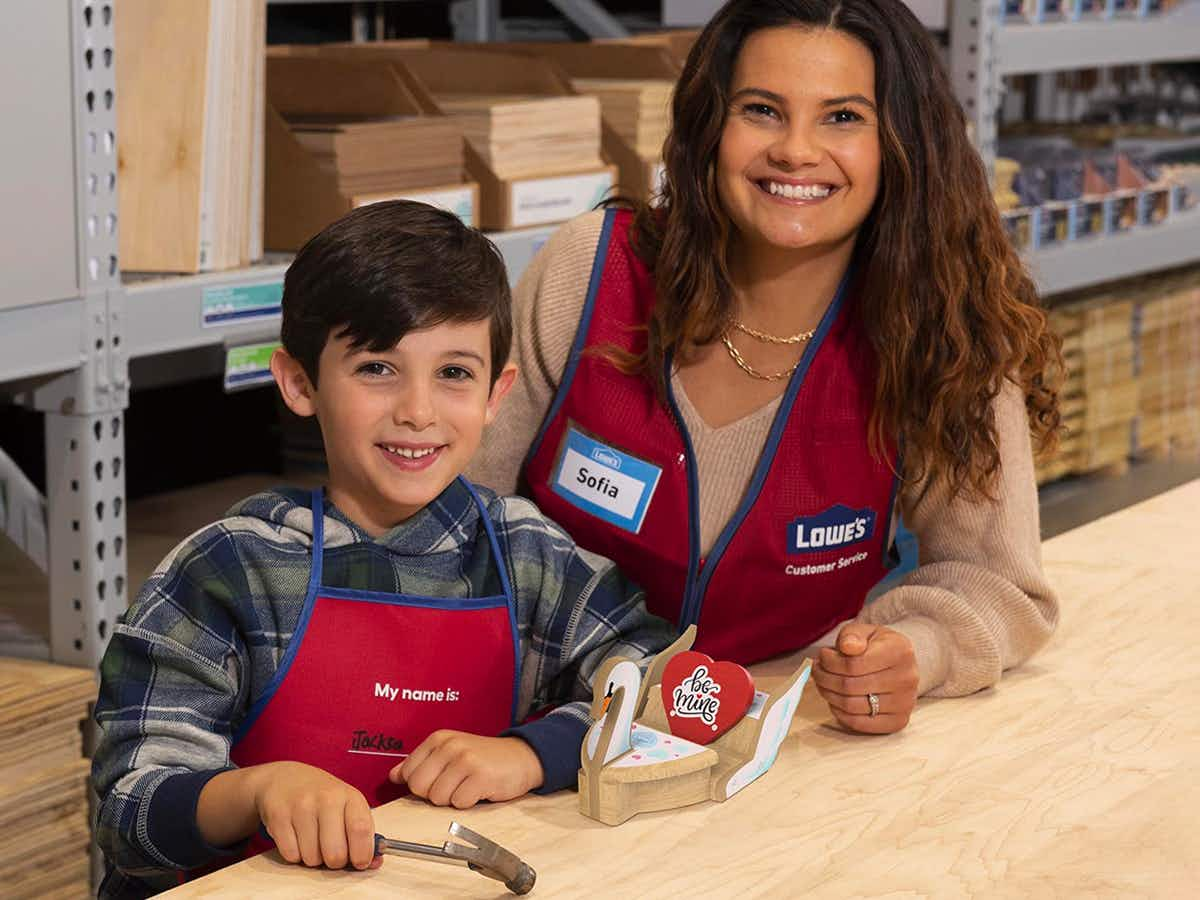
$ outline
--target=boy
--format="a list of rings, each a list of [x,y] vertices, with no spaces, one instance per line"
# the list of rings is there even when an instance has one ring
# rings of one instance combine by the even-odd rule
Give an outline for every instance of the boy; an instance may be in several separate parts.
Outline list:
[[[420,204],[398,200],[361,208],[325,229],[301,250],[284,278],[282,348],[271,363],[284,402],[299,415],[318,417],[330,470],[326,492],[271,491],[246,499],[220,521],[192,535],[164,560],[116,628],[104,659],[96,718],[103,732],[92,770],[100,801],[97,835],[109,865],[101,896],[140,896],[176,883],[177,872],[236,858],[262,825],[289,862],[363,869],[374,864],[370,808],[407,790],[436,804],[461,807],[558,789],[574,783],[587,711],[592,673],[609,654],[645,657],[670,643],[671,627],[646,613],[641,592],[604,559],[582,550],[526,501],[477,490],[460,477],[517,373],[507,361],[511,336],[510,295],[502,260],[488,240],[450,215]],[[542,719],[518,724],[549,706],[558,706]]]

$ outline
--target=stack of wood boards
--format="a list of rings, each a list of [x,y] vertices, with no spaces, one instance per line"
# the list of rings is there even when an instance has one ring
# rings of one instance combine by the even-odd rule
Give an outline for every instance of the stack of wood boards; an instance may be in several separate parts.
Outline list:
[[[674,82],[662,79],[573,78],[572,85],[579,93],[596,97],[600,101],[603,118],[646,160],[661,159],[663,146],[670,128],[671,101],[674,88]]]
[[[267,244],[271,250],[295,251],[320,230],[358,206],[399,197],[423,200],[463,214],[457,207],[465,203],[468,217],[476,204],[474,185],[464,184],[465,148],[460,124],[451,117],[424,108],[411,91],[401,70],[389,59],[368,55],[356,58],[341,50],[334,54],[270,54],[267,61]]]
[[[580,78],[571,78],[571,85],[581,94],[595,97],[600,103],[601,112],[607,122],[646,160],[661,160],[662,146],[671,130],[671,97],[675,84],[665,79]]]
[[[1200,267],[1155,278],[1153,285],[1137,302],[1137,356],[1141,385],[1135,448],[1140,453],[1165,452],[1172,449],[1183,452],[1194,450],[1200,441]]]
[[[1065,430],[1056,454],[1038,461],[1036,480],[1040,483],[1069,474],[1080,474],[1099,470],[1122,471],[1128,464],[1133,423],[1137,416],[1139,387],[1134,368],[1133,300],[1104,293],[1075,300],[1050,310],[1050,327],[1063,338],[1063,353],[1066,372],[1060,391],[1060,404]]]
[[[505,179],[599,168],[603,166],[600,153],[600,108],[596,98],[588,96],[541,96],[535,95],[464,93],[435,93],[437,105],[458,121],[468,142],[497,176]]]
[[[264,122],[265,0],[122,0],[114,14],[117,47],[126,49],[116,53],[118,163],[120,183],[119,263],[124,270],[167,272],[207,271],[245,266],[262,255]]]
[[[89,895],[89,831],[86,794],[89,763],[83,757],[80,725],[96,692],[94,674],[90,669],[72,668],[42,662],[0,658],[0,884],[4,898],[80,898]]]
[[[414,115],[355,120],[351,118],[340,120],[330,117],[289,117],[287,121],[293,135],[314,158],[322,170],[335,177],[339,193],[348,196],[395,191],[407,188],[461,183],[463,169],[460,127],[449,118]]]

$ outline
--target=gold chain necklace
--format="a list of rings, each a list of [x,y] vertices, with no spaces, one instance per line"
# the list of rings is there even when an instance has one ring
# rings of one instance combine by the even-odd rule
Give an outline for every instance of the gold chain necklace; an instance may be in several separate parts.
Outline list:
[[[762,373],[752,367],[742,356],[730,340],[727,331],[722,334],[721,340],[736,365],[749,376],[758,380],[773,381],[789,378],[799,365],[800,359],[787,370],[769,374]]]
[[[811,330],[786,337],[782,337],[755,330],[735,319],[731,322],[735,329],[762,342],[783,345],[794,345],[809,340],[814,336],[815,330]]]

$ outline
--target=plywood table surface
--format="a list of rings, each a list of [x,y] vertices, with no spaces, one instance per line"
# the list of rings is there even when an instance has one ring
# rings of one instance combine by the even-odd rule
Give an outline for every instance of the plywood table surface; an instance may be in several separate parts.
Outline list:
[[[1192,522],[1200,503],[1200,480],[1051,540],[1043,546],[1047,570],[1062,595],[1063,621],[1051,644],[1028,665],[1007,675],[998,687],[961,700],[924,700],[906,732],[881,738],[840,732],[810,686],[773,769],[728,802],[644,815],[612,829],[579,815],[574,791],[456,812],[405,799],[376,810],[377,830],[399,839],[439,844],[452,817],[516,852],[539,872],[532,896],[562,898],[651,896],[788,897],[802,896],[1197,896],[1200,882],[1200,835],[1195,825],[1200,799],[1200,703],[1196,702],[1200,676],[1200,542]],[[334,872],[287,865],[268,853],[172,891],[173,897],[348,898],[383,896],[477,898],[509,896],[502,886],[463,869],[390,857],[377,872]],[[754,668],[757,682],[768,687],[783,679],[795,660],[777,660]]]

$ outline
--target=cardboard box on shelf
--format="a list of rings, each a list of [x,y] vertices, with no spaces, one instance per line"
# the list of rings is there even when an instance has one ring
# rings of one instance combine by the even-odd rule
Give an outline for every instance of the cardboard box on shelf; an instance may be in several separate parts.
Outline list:
[[[360,42],[330,42],[318,44],[272,44],[267,47],[267,58],[277,58],[290,57],[311,58],[328,57],[330,48],[376,46],[397,49],[422,49],[431,46],[431,40],[426,38],[408,38],[385,41],[371,42],[367,44]]]
[[[622,38],[598,39],[593,43],[607,45],[651,46],[663,48],[681,71],[694,44],[700,33],[700,29],[670,29],[656,32],[650,32]]]
[[[388,199],[410,198],[446,209],[473,225],[479,204],[478,186],[463,179],[463,142],[461,128],[453,119],[422,108],[392,64],[380,61],[350,61],[292,54],[272,56],[268,61],[266,220],[266,244],[269,249],[295,251],[323,227],[354,208]]]
[[[321,53],[331,59],[382,60],[390,62],[424,110],[461,119],[468,138],[465,149],[466,171],[481,189],[477,226],[494,230],[549,224],[565,220],[592,209],[610,193],[616,181],[616,170],[602,146],[599,104],[593,99],[576,95],[563,71],[549,62],[525,55],[439,45],[424,50],[393,41],[348,45],[323,45]]]

